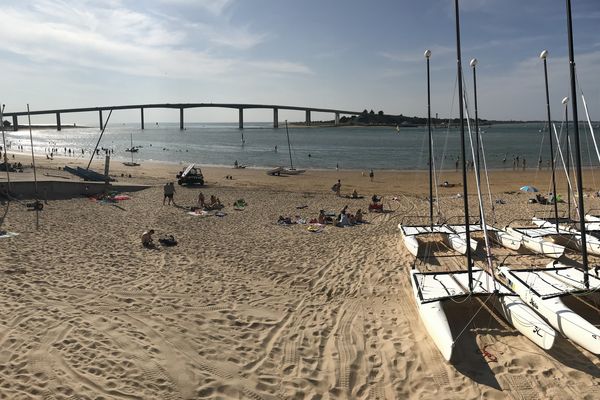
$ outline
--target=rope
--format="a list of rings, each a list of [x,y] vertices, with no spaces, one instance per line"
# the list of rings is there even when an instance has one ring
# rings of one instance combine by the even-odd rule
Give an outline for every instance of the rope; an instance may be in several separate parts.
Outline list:
[[[484,306],[489,300],[489,299],[493,297],[493,294],[490,294],[480,306],[478,310],[476,311],[456,337],[452,344],[453,348],[454,346],[458,340],[466,330],[468,327],[473,321],[478,314]]]

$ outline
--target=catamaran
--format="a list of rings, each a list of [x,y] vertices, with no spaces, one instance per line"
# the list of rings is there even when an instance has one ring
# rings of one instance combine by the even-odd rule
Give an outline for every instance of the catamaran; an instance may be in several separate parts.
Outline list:
[[[464,232],[451,231],[460,239],[464,239],[467,262],[467,271],[453,272],[423,272],[413,269],[410,273],[410,280],[420,316],[430,336],[446,360],[451,360],[455,341],[442,305],[445,301],[472,296],[497,296],[499,301],[495,302],[496,308],[504,318],[527,337],[544,349],[550,349],[554,343],[555,331],[544,321],[513,292],[494,278],[489,272],[482,269],[474,269],[471,256],[470,236],[465,156],[463,103],[458,0],[455,0],[458,72],[460,107],[462,163],[465,217]],[[415,255],[418,253],[418,244],[415,235],[406,235],[411,233],[409,227],[400,226],[405,243],[409,243],[409,251]],[[481,226],[487,229],[480,196],[480,207],[482,218]],[[430,216],[432,219],[431,192],[431,172],[430,175]],[[489,245],[486,232],[484,237],[489,255]],[[430,52],[426,52],[428,71]],[[434,230],[432,224],[425,232]],[[480,195],[479,180],[477,179],[478,191]],[[428,90],[429,88],[429,72],[428,74]]]
[[[284,168],[282,167],[279,172],[280,174],[285,175],[297,175],[302,173],[306,171],[302,169],[298,169],[294,168],[293,163],[291,151],[291,147],[289,135],[288,124],[286,119],[285,123],[286,127],[286,132],[288,147],[290,162],[290,168]]]
[[[597,270],[593,271],[588,268],[588,252],[583,193],[578,123],[574,123],[575,132],[576,174],[578,193],[578,208],[580,223],[580,247],[583,267],[566,267],[555,261],[543,269],[514,270],[506,266],[501,266],[497,269],[521,299],[531,306],[541,315],[557,330],[576,344],[595,354],[600,354],[600,330],[565,305],[559,298],[575,294],[585,294],[600,291],[600,281]],[[573,120],[578,122],[576,93],[571,8],[570,0],[567,0],[567,15],[569,58],[571,85],[571,96]],[[543,52],[544,67],[546,78],[546,93],[548,99],[546,63],[547,52]],[[561,230],[556,219],[555,224],[556,230]],[[548,106],[548,120],[550,125],[550,110]]]

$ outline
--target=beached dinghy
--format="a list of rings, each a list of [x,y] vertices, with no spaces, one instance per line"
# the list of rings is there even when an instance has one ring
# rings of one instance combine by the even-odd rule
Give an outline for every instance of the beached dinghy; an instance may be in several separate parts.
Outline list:
[[[571,340],[587,350],[595,354],[600,354],[600,330],[567,307],[558,297],[570,294],[585,292],[591,290],[579,285],[579,287],[565,283],[564,279],[557,276],[573,277],[577,275],[576,269],[571,267],[559,268],[548,268],[540,270],[512,270],[507,267],[503,266],[498,268],[501,275],[506,278],[510,286],[521,298],[524,302],[530,305],[556,329]],[[600,280],[590,276],[590,286],[600,289]]]
[[[450,360],[453,351],[454,341],[443,306],[444,301],[471,296],[488,296],[494,293],[498,296],[498,301],[494,303],[497,310],[510,324],[540,347],[547,350],[553,346],[556,332],[515,294],[506,287],[496,282],[490,274],[480,269],[473,269],[473,294],[468,293],[468,271],[439,273],[411,271],[411,282],[420,317],[430,336],[446,360]]]

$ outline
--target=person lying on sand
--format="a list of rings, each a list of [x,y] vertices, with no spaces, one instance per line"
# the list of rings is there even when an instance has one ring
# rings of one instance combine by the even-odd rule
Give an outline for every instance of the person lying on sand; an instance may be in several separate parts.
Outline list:
[[[141,239],[143,247],[148,248],[153,248],[154,246],[152,235],[156,232],[152,229],[148,230],[150,231],[146,231],[142,234]]]

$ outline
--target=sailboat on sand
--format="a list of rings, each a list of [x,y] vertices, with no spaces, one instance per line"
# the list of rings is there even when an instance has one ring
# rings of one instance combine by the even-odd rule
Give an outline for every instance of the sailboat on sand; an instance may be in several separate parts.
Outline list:
[[[292,157],[290,140],[287,119],[285,122],[286,128],[286,132],[288,148],[290,163],[290,167],[288,168],[281,168],[279,171],[280,174],[285,175],[297,175],[302,173],[306,171],[302,169],[298,169],[294,168],[293,163]]]
[[[495,307],[504,318],[523,334],[545,350],[551,348],[554,342],[555,331],[549,326],[513,292],[508,288],[498,282],[490,272],[483,269],[473,268],[473,263],[471,259],[471,245],[465,247],[467,263],[467,271],[451,272],[423,272],[416,269],[410,270],[410,278],[418,311],[427,331],[445,359],[449,361],[452,357],[455,342],[444,309],[444,303],[452,300],[474,296],[485,296],[489,299],[494,294],[499,300],[494,303]],[[464,235],[465,243],[470,243],[470,236],[465,156],[463,102],[458,0],[455,0],[458,71],[460,107],[462,164],[463,180],[463,199],[465,212],[465,226]],[[485,222],[478,179],[477,180],[483,230],[487,226]],[[484,236],[489,256],[489,244],[485,235]],[[426,52],[426,56],[429,62],[430,52]],[[430,211],[432,201],[430,195]],[[431,220],[431,227],[435,226]]]
[[[126,151],[131,153],[131,161],[124,162],[122,163],[126,166],[140,166],[140,164],[135,162],[134,161],[133,154],[139,150],[139,148],[133,146],[133,135],[131,131],[130,133],[130,139],[131,143],[129,148],[124,151]]]
[[[525,302],[529,304],[557,330],[572,341],[587,350],[595,354],[600,354],[600,330],[568,307],[562,302],[561,297],[593,293],[600,290],[600,280],[597,270],[590,269],[588,265],[588,254],[581,167],[581,159],[578,124],[575,122],[575,148],[576,174],[578,194],[578,208],[580,228],[580,249],[582,257],[582,266],[572,267],[566,266],[556,261],[549,264],[546,268],[538,269],[515,270],[506,266],[499,267],[500,274],[505,277],[510,286]],[[570,68],[572,112],[574,121],[578,121],[577,112],[577,102],[575,80],[575,67],[573,47],[571,8],[570,0],[566,0],[567,8],[568,39]],[[559,229],[557,220],[555,229]]]

